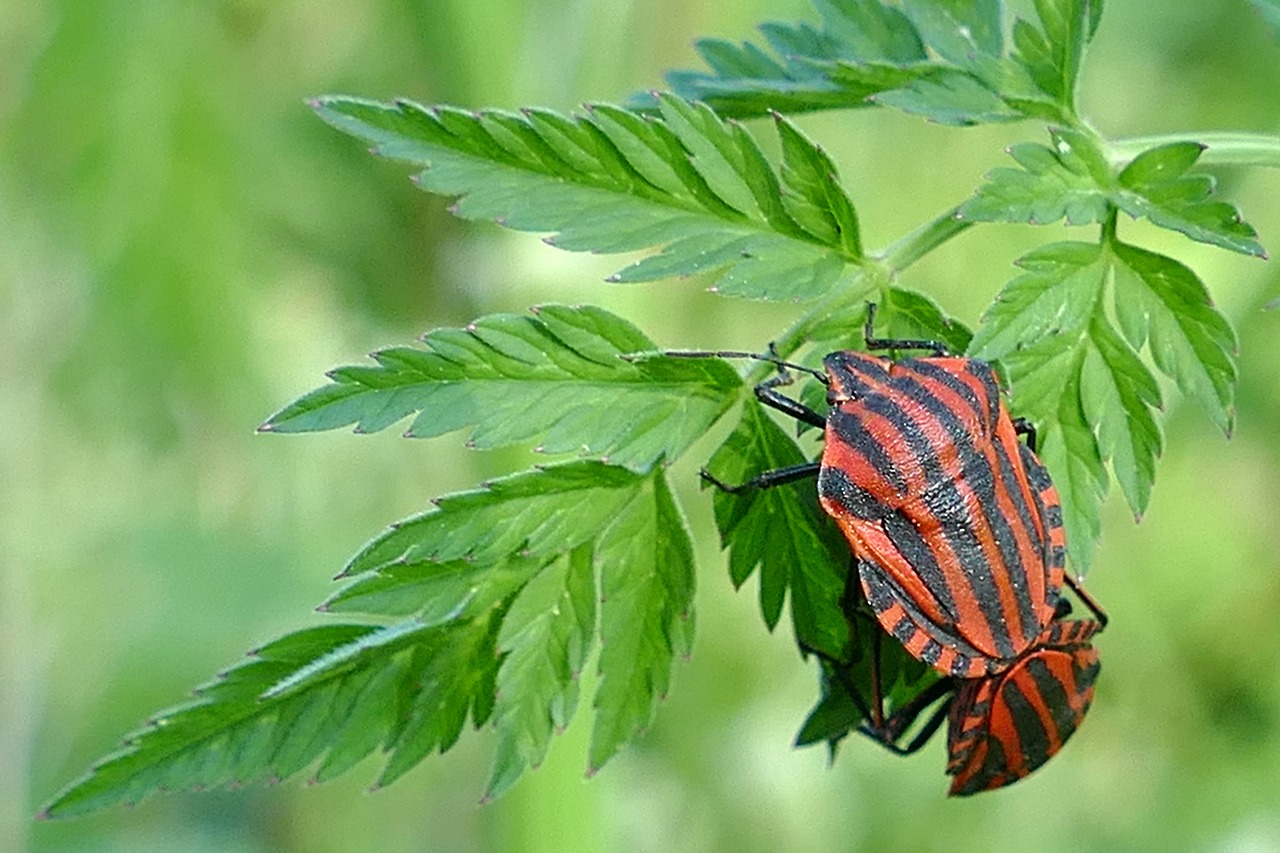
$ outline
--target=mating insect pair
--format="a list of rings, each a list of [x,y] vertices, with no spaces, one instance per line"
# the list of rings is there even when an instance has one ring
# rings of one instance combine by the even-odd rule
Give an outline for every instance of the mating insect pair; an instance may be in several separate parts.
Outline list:
[[[874,336],[875,305],[869,305],[865,329],[866,350],[927,350],[931,356],[896,361],[861,351],[838,351],[824,357],[824,372],[745,352],[699,354],[763,359],[778,364],[779,374],[754,388],[758,401],[825,432],[820,461],[765,472],[742,484],[728,485],[703,472],[704,479],[727,492],[766,488],[816,477],[820,503],[842,531],[853,552],[859,598],[870,606],[876,620],[910,655],[943,673],[944,678],[886,718],[875,660],[871,666],[871,702],[864,701],[849,678],[840,679],[866,720],[858,729],[896,752],[914,751],[948,718],[954,795],[1008,785],[1045,762],[1077,727],[1091,700],[1099,663],[1088,639],[1105,625],[1105,615],[1064,571],[1066,545],[1057,490],[1034,452],[1034,429],[1007,413],[993,368],[982,360],[953,356],[937,341],[884,339]],[[828,414],[823,416],[776,390],[793,381],[792,369],[812,374],[827,387]],[[1096,620],[1065,622],[1064,583],[1097,615]],[[897,743],[920,715],[946,695],[951,695],[907,748]],[[844,662],[825,661],[827,673],[839,675]]]

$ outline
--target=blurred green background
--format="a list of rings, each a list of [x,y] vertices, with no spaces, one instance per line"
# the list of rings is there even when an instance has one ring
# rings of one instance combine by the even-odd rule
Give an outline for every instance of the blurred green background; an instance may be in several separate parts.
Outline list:
[[[1243,366],[1237,435],[1226,443],[1201,414],[1170,395],[1167,448],[1148,518],[1137,527],[1114,495],[1089,585],[1112,612],[1097,703],[1077,740],[1035,777],[1003,792],[947,802],[942,738],[910,760],[892,757],[867,742],[849,743],[830,770],[823,752],[789,747],[816,690],[786,631],[767,635],[756,612],[754,583],[732,592],[693,470],[715,445],[709,440],[673,471],[700,539],[699,641],[650,733],[589,782],[582,779],[589,720],[580,717],[542,767],[496,804],[478,807],[493,738],[473,733],[387,790],[368,796],[372,762],[334,784],[157,797],[140,807],[67,823],[32,823],[37,806],[143,720],[263,640],[321,619],[309,611],[331,591],[330,577],[367,537],[439,494],[528,463],[523,452],[467,453],[457,435],[416,443],[385,435],[256,436],[252,429],[276,408],[322,381],[322,371],[431,328],[546,301],[594,301],[635,321],[663,346],[761,346],[789,320],[793,307],[727,302],[688,280],[625,288],[601,282],[624,259],[566,255],[529,236],[451,220],[442,201],[413,190],[402,167],[376,160],[310,115],[302,99],[329,91],[503,108],[534,104],[563,109],[659,85],[662,69],[692,65],[694,36],[746,37],[761,19],[812,17],[803,0],[380,0],[356,4],[321,0],[29,0],[0,7],[0,851],[755,850],[1280,850],[1280,397],[1278,315],[1261,309],[1279,290],[1275,267],[1124,222],[1121,232],[1196,268],[1240,331]],[[1192,128],[1280,132],[1280,45],[1245,0],[1111,0],[1083,80],[1084,109],[1104,132],[1117,137]],[[804,117],[802,123],[839,161],[871,245],[880,246],[965,196],[1013,140],[1045,138],[1035,124],[955,131],[886,111]],[[1070,234],[1066,228],[980,227],[953,241],[903,278],[972,323],[1027,248]],[[1280,244],[1280,175],[1254,170],[1222,172],[1222,186],[1275,250]]]

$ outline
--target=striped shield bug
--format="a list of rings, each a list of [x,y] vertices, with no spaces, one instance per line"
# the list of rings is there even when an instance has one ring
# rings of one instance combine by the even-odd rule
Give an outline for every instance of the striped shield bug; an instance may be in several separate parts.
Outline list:
[[[952,355],[937,341],[884,339],[874,335],[875,306],[869,303],[864,331],[866,350],[926,350],[932,355],[898,360],[853,350],[829,353],[820,372],[751,353],[687,353],[763,359],[778,364],[779,374],[754,388],[758,401],[825,432],[820,461],[764,472],[743,484],[727,485],[703,470],[704,480],[729,492],[771,487],[816,476],[820,503],[844,534],[857,560],[859,583],[880,624],[914,656],[950,677],[971,678],[1007,670],[1052,621],[1063,578],[1065,544],[1058,493],[1034,452],[1034,430],[1012,418],[1002,402],[994,368],[981,360]],[[828,412],[825,417],[776,390],[794,380],[789,368],[810,373],[827,387]]]

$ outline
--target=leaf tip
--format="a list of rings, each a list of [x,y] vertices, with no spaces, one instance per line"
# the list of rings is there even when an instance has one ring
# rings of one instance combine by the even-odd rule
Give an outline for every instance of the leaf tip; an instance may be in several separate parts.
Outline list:
[[[328,602],[324,602],[314,608],[315,612],[322,613],[326,613],[330,612],[330,606]]]
[[[50,809],[47,806],[35,814],[34,819],[38,821],[47,821],[51,819]]]
[[[620,274],[615,273],[606,277],[604,280],[607,283],[618,283],[622,281]]]
[[[313,110],[317,110],[322,109],[325,105],[324,99],[320,97],[312,97],[305,100],[306,105]]]
[[[268,420],[258,426],[255,431],[258,433],[270,433],[275,431],[275,425],[272,420]]]

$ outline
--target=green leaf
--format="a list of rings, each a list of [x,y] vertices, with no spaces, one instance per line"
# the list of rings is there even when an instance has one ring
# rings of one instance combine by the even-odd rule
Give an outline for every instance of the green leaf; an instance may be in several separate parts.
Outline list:
[[[1092,140],[1085,134],[1067,129],[1051,129],[1052,147],[1031,143],[1020,143],[1011,147],[1009,153],[1023,169],[999,168],[992,170],[973,198],[960,207],[959,218],[977,221],[1024,222],[1034,224],[1049,224],[1065,218],[1069,225],[1079,225],[1105,221],[1110,212],[1109,199],[1110,174],[1104,158]]]
[[[586,117],[566,117],[549,111],[472,113],[444,107],[427,108],[405,101],[387,104],[345,97],[325,97],[314,102],[318,115],[339,129],[374,144],[374,152],[425,168],[416,178],[423,190],[458,198],[452,210],[465,219],[489,219],[516,230],[550,232],[549,243],[569,250],[614,253],[662,246],[662,254],[623,270],[610,280],[621,282],[708,273],[716,291],[747,298],[810,299],[826,293],[856,258],[847,256],[840,241],[825,244],[793,222],[779,200],[777,176],[745,130],[724,124],[706,108],[664,95],[660,103],[662,118],[640,116],[609,106],[591,107]]]
[[[866,106],[868,96],[902,84],[893,76],[868,77],[861,80],[840,80],[831,74],[832,62],[843,61],[889,69],[926,60],[925,50],[912,23],[900,10],[875,1],[851,3],[837,0],[813,0],[822,20],[821,29],[805,23],[767,23],[759,27],[767,42],[768,50],[749,43],[739,44],[717,39],[703,39],[694,46],[711,71],[673,71],[664,75],[672,90],[687,100],[704,102],[724,117],[754,117],[774,111],[786,113]],[[648,93],[631,98],[631,107],[653,109],[657,101]]]
[[[1228,321],[1214,308],[1206,289],[1194,272],[1174,259],[1116,241],[1112,248],[1115,258],[1115,308],[1123,333],[1131,346],[1138,349],[1146,343],[1157,368],[1176,383],[1180,390],[1197,403],[1225,433],[1230,434],[1234,421],[1234,396],[1238,373],[1238,347],[1235,334]]]
[[[735,586],[740,586],[760,567],[760,599],[763,616],[771,631],[777,625],[786,595],[790,590],[793,627],[799,644],[838,659],[846,654],[850,633],[840,604],[850,559],[849,547],[830,518],[818,507],[816,481],[803,481],[797,484],[732,493],[717,490],[714,496],[715,515],[723,546],[730,550],[730,574]],[[740,424],[711,458],[707,469],[722,482],[737,484],[768,470],[806,462],[795,443],[754,403],[746,404]]]
[[[1086,351],[1081,368],[1081,401],[1086,421],[1094,426],[1101,458],[1109,462],[1129,505],[1137,510],[1147,506],[1155,473],[1155,461],[1162,451],[1162,435],[1151,411],[1162,406],[1161,394],[1155,380],[1136,354],[1110,325],[1100,311],[1092,319],[1089,335],[1094,346]]]
[[[813,110],[888,105],[946,124],[959,125],[1038,118],[1062,122],[1071,120],[1071,112],[1040,88],[1028,69],[1005,54],[1003,4],[997,0],[910,0],[903,11],[874,0],[813,0],[823,21],[820,29],[807,24],[767,24],[761,28],[768,48],[709,39],[696,45],[710,72],[678,71],[667,74],[668,85],[682,97],[706,103],[721,116],[752,117],[775,111],[791,114]],[[634,97],[629,105],[642,110],[656,109],[657,98],[647,94]],[[1053,72],[1056,46],[1032,28],[1047,54],[1047,67]],[[1100,11],[1100,4],[1093,4],[1090,14]]]
[[[1064,218],[1073,225],[1107,221],[1115,207],[1136,218],[1145,217],[1157,226],[1181,232],[1192,239],[1264,258],[1266,252],[1255,239],[1256,232],[1230,204],[1210,199],[1215,185],[1210,175],[1185,175],[1205,148],[1194,142],[1175,142],[1143,152],[1115,176],[1096,140],[1080,131],[1058,128],[1051,130],[1052,147],[1020,142],[1009,150],[1023,169],[997,168],[987,175],[988,181],[959,209],[960,218],[976,221],[997,221],[1048,224]]]
[[[436,508],[404,520],[366,545],[348,564],[342,574],[348,576],[381,569],[392,564],[422,561],[445,562],[463,559],[480,566],[496,563],[517,554],[535,558],[566,551],[592,540],[632,502],[644,479],[625,469],[589,461],[577,461],[514,474],[492,481],[480,489],[452,494],[436,499]]]
[[[878,308],[877,319],[885,325],[885,335],[892,338],[914,340],[935,340],[945,345],[950,353],[965,353],[974,334],[965,324],[947,315],[931,297],[915,291],[895,287],[888,290]]]
[[[883,711],[888,715],[911,700],[940,677],[935,670],[912,656],[899,643],[881,643],[875,650],[869,644],[853,647],[849,661],[820,660],[820,697],[794,740],[797,747],[826,742],[833,759],[840,741],[865,720],[859,705],[850,697],[850,688],[856,690],[863,704],[869,706],[875,693],[873,675],[878,676],[879,687],[884,699]],[[881,630],[869,613],[855,613],[854,637],[867,638]]]
[[[543,453],[581,452],[644,473],[662,458],[676,458],[734,403],[742,382],[728,366],[709,361],[653,357],[635,362],[623,361],[622,354],[655,350],[655,345],[628,323],[599,308],[547,305],[535,309],[535,317],[504,314],[484,317],[462,329],[440,329],[423,336],[428,351],[398,347],[373,353],[377,367],[345,367],[329,372],[334,383],[309,393],[272,416],[261,429],[273,432],[299,432],[331,429],[355,423],[357,431],[371,434],[416,413],[406,437],[429,437],[472,425],[469,446],[485,449],[535,440]]]
[[[1099,245],[1068,242],[1044,246],[1018,260],[1017,265],[1027,271],[1006,284],[983,316],[982,325],[969,346],[968,355],[989,361],[999,360],[1018,350],[1032,345],[1048,336],[1082,329],[1092,315],[1108,272],[1107,259]]]
[[[1026,270],[1007,285],[984,317],[984,324],[969,346],[971,356],[1003,362],[1012,384],[1011,409],[1035,423],[1040,437],[1040,454],[1058,486],[1062,499],[1071,559],[1080,570],[1088,566],[1100,528],[1098,505],[1108,490],[1110,466],[1134,515],[1141,516],[1147,505],[1163,440],[1156,415],[1162,405],[1160,390],[1142,356],[1145,347],[1152,364],[1205,409],[1222,429],[1230,430],[1237,373],[1234,332],[1212,305],[1202,284],[1189,269],[1168,258],[1111,240],[1102,245],[1066,243],[1043,247],[1017,262]]]
[[[1022,111],[1012,106],[996,92],[967,72],[947,67],[923,67],[906,86],[874,95],[875,102],[900,109],[945,125],[962,126],[1018,120],[1027,117]]]
[[[526,770],[540,766],[549,746],[552,733],[566,729],[577,707],[578,678],[591,651],[595,624],[596,588],[590,548],[582,547],[559,557],[524,588],[508,612],[498,636],[498,651],[505,656],[498,674],[494,717],[499,737],[492,774],[484,797],[491,800],[506,791]]]
[[[1063,107],[1066,113],[1073,114],[1075,93],[1081,63],[1085,49],[1095,32],[1102,12],[1103,0],[1036,0],[1035,6],[1040,23],[1040,29],[1023,20],[1016,21],[1013,32],[1016,58],[1043,92]]]
[[[1145,151],[1128,164],[1118,177],[1120,188],[1112,199],[1119,208],[1135,218],[1145,217],[1157,226],[1180,232],[1195,240],[1246,254],[1266,258],[1266,252],[1256,238],[1256,230],[1241,219],[1239,212],[1231,204],[1210,199],[1216,184],[1210,175],[1185,175],[1205,149],[1204,145],[1192,142],[1175,142]]]
[[[400,617],[412,615],[425,624],[432,625],[476,615],[515,593],[545,567],[548,556],[534,557],[515,555],[495,562],[478,564],[464,559],[448,561],[393,562],[361,575],[323,604],[319,610],[337,613],[357,613]]]
[[[669,690],[673,654],[688,656],[692,644],[695,576],[688,527],[662,472],[655,472],[628,508],[601,535],[594,552],[602,586],[600,681],[594,700],[596,715],[589,755],[589,774],[597,771],[628,741],[646,729],[660,700]]]
[[[497,632],[502,620],[502,609],[492,609],[481,618],[436,629],[430,636],[433,641],[413,647],[409,669],[414,678],[401,685],[396,705],[389,760],[375,783],[375,789],[390,784],[434,751],[445,752],[457,742],[469,714],[478,729],[492,714],[495,690],[494,684],[500,660],[495,648]]]
[[[944,59],[960,68],[970,67],[980,54],[999,58],[1003,53],[1003,5],[1001,0],[905,0],[905,9],[922,38]]]
[[[783,201],[789,214],[801,227],[824,243],[840,245],[848,256],[861,259],[863,253],[857,216],[852,202],[841,187],[835,165],[820,147],[810,141],[797,127],[780,115],[774,115],[783,153],[782,174]]]
[[[1100,507],[1108,489],[1109,480],[1094,431],[1081,408],[1080,374],[1082,358],[1087,351],[1082,347],[1074,347],[1059,357],[1054,369],[1043,371],[1036,381],[1045,382],[1062,381],[1057,387],[1057,405],[1050,415],[1037,420],[1039,456],[1052,475],[1060,497],[1070,558],[1078,574],[1083,576],[1091,564],[1101,530]],[[1008,368],[1029,377],[1031,371],[1012,363]],[[1030,362],[1040,355],[1032,349],[1027,351],[1026,360]]]
[[[433,744],[448,748],[462,723],[451,710],[478,702],[473,687],[496,663],[491,644],[485,653],[483,640],[491,626],[483,619],[446,628],[427,630],[413,622],[387,628],[336,624],[299,631],[265,646],[246,661],[199,688],[193,701],[158,713],[144,728],[128,736],[120,749],[103,760],[45,807],[42,817],[73,817],[118,804],[135,804],[153,792],[223,788],[287,779],[323,757],[315,778],[333,777],[380,747],[393,751],[392,763],[399,761],[405,738],[397,733],[399,696],[411,695],[427,710],[421,718],[434,734]],[[441,678],[430,680],[416,663],[423,648],[437,649],[450,657],[435,661]],[[282,690],[271,690],[299,672],[311,673]]]

